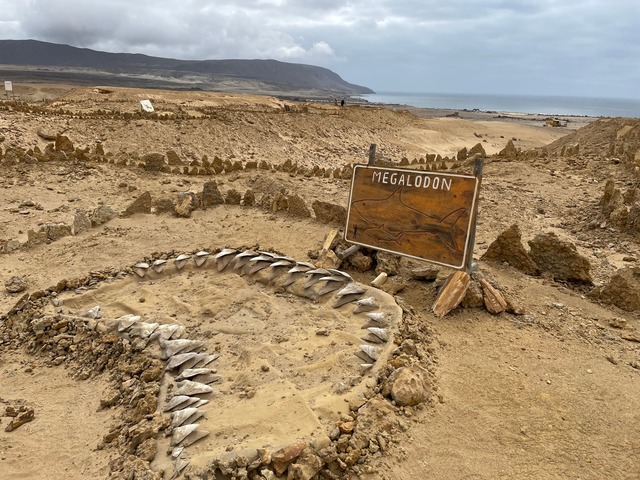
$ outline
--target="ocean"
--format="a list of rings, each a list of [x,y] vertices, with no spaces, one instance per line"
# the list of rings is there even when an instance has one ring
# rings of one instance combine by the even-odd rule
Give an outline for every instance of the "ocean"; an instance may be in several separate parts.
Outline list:
[[[640,118],[640,99],[600,98],[549,96],[461,94],[412,93],[385,92],[357,96],[373,103],[407,105],[422,108],[459,109],[504,112],[539,114],[554,116],[570,115],[600,117],[633,117]]]

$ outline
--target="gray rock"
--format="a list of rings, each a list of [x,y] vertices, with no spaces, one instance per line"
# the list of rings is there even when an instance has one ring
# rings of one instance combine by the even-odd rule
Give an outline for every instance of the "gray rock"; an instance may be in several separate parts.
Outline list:
[[[206,209],[211,206],[217,205],[224,204],[224,199],[218,188],[216,181],[209,181],[204,184],[201,199],[202,208]]]
[[[88,230],[92,227],[92,223],[88,215],[83,211],[79,209],[74,216],[73,224],[72,229],[74,235],[78,235]]]
[[[13,276],[5,282],[5,289],[10,293],[18,293],[24,291],[27,287],[27,281],[25,277],[17,276]]]
[[[104,224],[118,216],[116,212],[107,205],[101,205],[92,212],[90,216],[92,226],[98,226]]]

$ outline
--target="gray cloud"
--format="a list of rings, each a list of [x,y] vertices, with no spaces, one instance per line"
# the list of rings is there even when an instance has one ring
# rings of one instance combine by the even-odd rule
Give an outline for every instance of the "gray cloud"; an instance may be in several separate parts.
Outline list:
[[[640,82],[640,2],[633,0],[398,0],[343,1],[333,0],[218,0],[214,2],[187,0],[176,2],[161,0],[143,0],[133,3],[123,0],[0,0],[0,28],[7,38],[30,38],[116,52],[135,52],[186,59],[245,58],[269,58],[320,65],[333,69],[347,80],[381,90],[488,93],[505,93],[640,97],[636,87]]]

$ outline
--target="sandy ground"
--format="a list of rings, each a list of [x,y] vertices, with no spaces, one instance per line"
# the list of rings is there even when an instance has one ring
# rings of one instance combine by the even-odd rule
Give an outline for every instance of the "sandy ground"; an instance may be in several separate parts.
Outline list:
[[[479,309],[458,309],[440,320],[429,312],[436,292],[432,285],[408,279],[398,297],[415,310],[418,321],[430,328],[434,396],[424,409],[392,409],[400,429],[383,454],[370,455],[360,478],[399,480],[414,478],[455,479],[528,478],[639,479],[640,372],[631,365],[640,361],[639,344],[624,340],[608,321],[622,317],[636,330],[638,314],[592,303],[581,290],[540,277],[530,277],[509,267],[481,263],[481,268],[524,308],[526,315],[491,315]],[[342,108],[327,104],[295,105],[286,113],[281,99],[218,94],[65,87],[26,85],[22,94],[44,109],[67,109],[75,115],[1,111],[0,147],[45,148],[47,142],[37,132],[64,133],[79,147],[93,147],[98,141],[116,157],[174,150],[187,162],[207,156],[240,161],[296,162],[303,167],[333,167],[366,162],[369,144],[377,143],[379,155],[398,161],[433,154],[453,157],[459,149],[481,143],[489,156],[501,150],[511,138],[523,150],[552,143],[574,129],[544,127],[541,119],[423,117],[404,111],[355,105]],[[64,293],[64,310],[76,314],[99,303],[109,318],[134,312],[161,322],[180,322],[220,354],[217,408],[226,413],[221,421],[209,410],[205,422],[218,433],[190,448],[198,466],[205,463],[212,452],[258,444],[272,447],[330,429],[347,410],[337,386],[357,375],[358,361],[344,353],[359,341],[360,324],[323,304],[300,298],[236,275],[193,270],[148,281],[121,280],[84,293]],[[100,269],[123,269],[160,252],[190,252],[228,247],[273,251],[305,262],[320,246],[333,225],[242,206],[220,205],[184,218],[149,214],[116,219],[82,234],[0,255],[1,281],[15,275],[26,277],[30,293]],[[537,159],[519,157],[504,161],[491,161],[485,166],[480,204],[476,258],[505,229],[518,222],[525,243],[538,233],[551,231],[570,241],[590,260],[595,285],[603,284],[619,268],[640,254],[638,238],[607,229],[587,230],[608,178],[627,181],[623,166],[601,160],[577,169],[563,158]],[[35,408],[36,419],[13,432],[3,432],[9,418],[0,416],[0,478],[107,478],[110,452],[95,449],[118,411],[96,411],[107,379],[70,380],[61,367],[47,367],[37,358],[18,350],[0,350],[0,405],[22,402]],[[104,203],[120,213],[145,190],[155,198],[200,191],[209,177],[160,173],[106,163],[54,162],[0,166],[0,239],[27,240],[27,232],[47,222],[71,222],[76,209],[89,211]],[[255,170],[213,176],[221,191],[254,189],[257,193],[282,189],[299,195],[309,204],[317,199],[346,205],[350,181]],[[171,116],[172,120],[126,119],[121,115],[137,111],[140,98],[151,98],[158,111]],[[0,291],[0,311],[5,314],[21,296]],[[257,390],[255,417],[246,418],[253,406],[245,396],[247,388]],[[115,112],[112,118],[78,117],[98,109]],[[376,273],[350,271],[362,284],[368,284]],[[200,113],[205,109],[215,118],[181,118],[181,112]],[[64,454],[46,455],[58,444],[64,443]],[[324,327],[333,332],[326,338],[315,333]],[[366,377],[350,389],[366,386]]]

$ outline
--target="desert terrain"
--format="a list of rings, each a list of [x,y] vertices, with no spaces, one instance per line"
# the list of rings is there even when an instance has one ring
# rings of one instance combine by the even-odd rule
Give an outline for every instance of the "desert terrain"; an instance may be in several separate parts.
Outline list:
[[[422,110],[327,102],[295,102],[267,96],[51,84],[13,84],[17,98],[0,102],[0,479],[240,478],[259,479],[640,479],[640,269],[640,173],[640,120],[568,117],[567,127],[549,127],[542,116]],[[476,157],[484,158],[474,258],[479,267],[461,304],[441,318],[431,308],[451,270],[430,263],[364,248],[348,256],[343,236],[353,165],[367,163],[371,143],[376,145],[376,165],[470,174]],[[196,388],[180,375],[190,372],[207,387],[194,394],[193,429],[184,431],[168,407],[181,389]],[[156,112],[141,112],[139,101],[150,99]],[[487,297],[493,292],[504,302],[498,312]],[[181,356],[200,351],[202,360]],[[389,279],[370,284],[382,272]],[[376,351],[363,355],[362,343]]]

